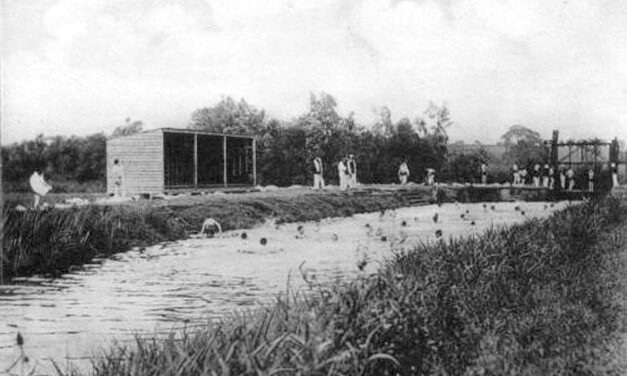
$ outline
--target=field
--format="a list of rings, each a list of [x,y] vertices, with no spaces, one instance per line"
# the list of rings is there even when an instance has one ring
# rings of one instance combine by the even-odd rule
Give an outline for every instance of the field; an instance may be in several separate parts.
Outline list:
[[[570,207],[544,221],[534,220],[503,230],[485,232],[483,236],[419,246],[411,251],[400,253],[385,263],[377,273],[357,278],[343,285],[320,285],[310,282],[311,294],[292,292],[277,297],[275,302],[253,312],[236,314],[202,330],[174,332],[166,339],[137,338],[135,345],[115,346],[106,351],[104,358],[94,358],[93,375],[129,374],[140,375],[210,374],[361,375],[552,375],[625,374],[618,358],[621,331],[625,330],[621,317],[621,302],[616,300],[616,294],[621,288],[627,229],[627,212],[620,202],[611,200]]]

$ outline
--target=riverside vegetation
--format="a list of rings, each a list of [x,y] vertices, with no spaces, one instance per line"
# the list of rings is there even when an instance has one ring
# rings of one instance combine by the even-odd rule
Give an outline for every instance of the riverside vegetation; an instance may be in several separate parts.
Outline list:
[[[5,278],[38,274],[57,276],[75,267],[88,263],[96,256],[106,256],[135,247],[141,247],[186,238],[192,233],[198,231],[204,219],[210,217],[216,219],[225,230],[250,228],[270,218],[274,218],[278,222],[290,222],[314,220],[400,207],[406,204],[401,197],[392,195],[375,195],[357,196],[325,192],[325,194],[306,194],[293,197],[251,197],[234,200],[219,199],[198,202],[193,205],[170,206],[135,205],[101,206],[96,205],[60,210],[29,210],[24,212],[9,210],[3,211],[3,240],[2,265]]]
[[[255,311],[236,314],[202,330],[173,332],[165,338],[138,338],[134,344],[114,346],[93,359],[91,372],[95,375],[387,375],[560,375],[624,374],[613,350],[623,328],[619,303],[613,297],[621,284],[619,274],[624,268],[619,253],[625,248],[627,211],[618,201],[609,199],[566,208],[546,220],[531,220],[507,229],[489,230],[479,236],[419,245],[412,251],[398,253],[384,263],[376,274],[362,276],[342,285],[311,285],[308,292],[289,292]]]

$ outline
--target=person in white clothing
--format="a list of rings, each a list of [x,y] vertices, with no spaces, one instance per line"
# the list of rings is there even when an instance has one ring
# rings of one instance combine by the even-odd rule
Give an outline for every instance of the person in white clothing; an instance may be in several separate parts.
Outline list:
[[[554,168],[555,167],[551,166],[549,168],[549,187],[550,189],[554,189],[555,185],[555,173]]]
[[[325,185],[323,175],[323,167],[322,160],[320,157],[316,157],[313,159],[314,179],[313,189],[324,189]]]
[[[436,185],[435,184],[435,170],[432,168],[427,168],[427,185],[432,186]]]
[[[520,170],[519,175],[519,185],[524,185],[527,183],[528,177],[528,172],[526,168],[524,168]]]
[[[353,188],[357,186],[357,181],[356,174],[357,172],[355,159],[353,153],[348,156],[347,162],[348,176],[349,174],[348,183],[349,187],[353,187]]]
[[[540,187],[541,176],[540,165],[535,163],[533,173],[533,179],[532,177],[534,187]]]
[[[341,190],[347,190],[348,188],[348,182],[347,167],[345,161],[345,159],[341,159],[338,163],[338,168],[339,186]]]
[[[612,187],[617,187],[619,186],[618,177],[618,170],[617,166],[615,162],[612,162],[611,165],[612,184]]]
[[[574,189],[575,185],[575,174],[573,169],[571,165],[568,170],[566,176],[567,174],[568,182],[568,190],[571,191]]]
[[[406,160],[403,160],[399,167],[398,172],[398,177],[401,185],[402,184],[407,184],[408,179],[410,172],[409,174],[409,169]]]
[[[542,176],[542,186],[546,188],[549,188],[550,169],[549,165],[547,164],[545,164]]]
[[[590,168],[588,171],[588,190],[591,192],[595,191],[594,190],[594,176],[595,174],[593,168]]]
[[[43,171],[41,174],[39,170],[35,170],[30,177],[29,182],[32,190],[34,194],[34,208],[36,209],[39,207],[41,199],[53,188],[45,181]]]
[[[517,185],[520,184],[520,173],[517,164],[513,164],[512,168],[513,178],[513,185]]]
[[[118,197],[123,196],[122,189],[123,182],[124,178],[124,171],[122,166],[117,158],[114,160],[114,164],[112,169],[112,173],[114,186],[114,197]]]

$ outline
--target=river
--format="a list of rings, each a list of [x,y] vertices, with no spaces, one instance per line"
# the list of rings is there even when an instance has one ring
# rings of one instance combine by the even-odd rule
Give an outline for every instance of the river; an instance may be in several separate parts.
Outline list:
[[[0,374],[4,373],[20,355],[20,349],[15,345],[18,331],[24,337],[24,353],[29,356],[28,369],[35,368],[35,374],[51,372],[51,358],[63,366],[70,362],[82,366],[88,365],[87,358],[112,341],[132,341],[135,333],[165,334],[172,328],[195,327],[239,309],[251,309],[282,291],[304,287],[302,273],[319,282],[340,281],[360,273],[373,273],[384,258],[392,255],[395,249],[410,248],[418,242],[436,240],[435,232],[441,229],[444,238],[477,234],[492,226],[506,226],[534,217],[545,217],[569,204],[565,203],[524,203],[448,204],[403,208],[383,213],[358,214],[348,218],[332,218],[314,222],[282,224],[267,223],[254,229],[228,232],[214,238],[188,239],[125,252],[93,263],[56,279],[24,278],[0,287]],[[261,245],[261,237],[267,239],[267,245]],[[17,366],[10,373],[19,374]]]

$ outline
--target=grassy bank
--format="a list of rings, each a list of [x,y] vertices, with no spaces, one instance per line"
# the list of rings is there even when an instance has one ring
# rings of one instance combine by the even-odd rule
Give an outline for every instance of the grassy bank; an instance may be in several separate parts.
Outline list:
[[[160,242],[182,239],[199,230],[204,219],[210,217],[215,218],[222,226],[223,230],[251,228],[269,218],[273,218],[280,222],[315,220],[327,217],[349,216],[355,213],[370,212],[404,205],[403,199],[395,195],[361,196],[328,193],[324,194],[304,194],[288,197],[274,196],[203,200],[199,198],[193,205],[155,205],[147,204],[108,206],[89,206],[64,210],[8,211],[3,212],[4,229],[3,248],[3,269],[5,278],[37,274],[58,275],[67,271],[70,267],[83,265],[99,255],[108,255],[129,249],[134,246],[147,246]]]
[[[398,254],[383,265],[377,274],[358,278],[345,285],[311,286],[312,291],[305,295],[278,296],[276,301],[252,313],[235,316],[200,331],[174,333],[166,339],[138,339],[135,345],[110,348],[102,358],[93,359],[93,374],[98,375],[237,375],[559,375],[622,374],[610,346],[621,326],[619,307],[614,298],[622,268],[619,253],[626,243],[627,213],[618,201],[572,206],[544,221],[532,220],[508,229],[486,232],[482,236],[419,246],[411,252]]]

